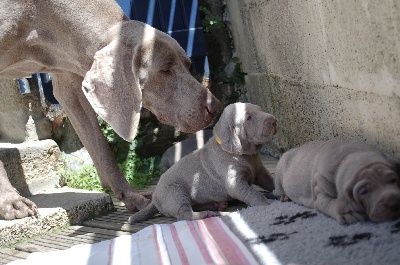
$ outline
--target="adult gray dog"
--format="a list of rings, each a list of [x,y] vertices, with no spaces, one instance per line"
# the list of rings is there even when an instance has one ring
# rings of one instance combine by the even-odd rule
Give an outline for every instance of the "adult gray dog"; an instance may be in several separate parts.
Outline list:
[[[276,119],[271,115],[262,111],[260,107],[247,103],[235,103],[226,107],[214,128],[214,136],[208,141],[204,147],[182,158],[162,175],[156,187],[151,204],[129,218],[129,222],[133,223],[147,219],[155,215],[158,211],[167,216],[175,217],[179,220],[189,220],[205,218],[215,216],[214,212],[204,210],[214,205],[214,202],[220,202],[237,199],[251,206],[269,204],[268,199],[261,193],[250,187],[253,183],[271,192],[274,188],[272,176],[263,165],[259,153],[260,148],[276,133]],[[203,211],[194,213],[192,206]]]
[[[93,160],[104,187],[111,187],[118,199],[122,200],[130,211],[145,207],[150,201],[132,189],[119,169],[111,151],[99,127],[96,114],[108,122],[121,137],[130,142],[135,137],[142,105],[154,113],[161,122],[173,125],[185,132],[194,132],[207,127],[222,108],[221,103],[204,87],[199,84],[189,73],[190,60],[178,43],[169,36],[147,25],[127,18],[114,0],[85,1],[81,0],[68,1],[56,0],[3,0],[0,9],[0,77],[9,78],[23,77],[35,72],[48,72],[53,74],[54,95],[62,105],[82,142],[87,149]],[[0,163],[0,216],[8,219],[19,218],[36,214],[37,210],[34,203],[20,196],[12,187],[6,175],[3,164]]]
[[[400,193],[399,184],[400,160],[387,156],[377,149],[362,142],[351,140],[334,139],[327,141],[313,141],[288,151],[282,157],[278,163],[276,171],[274,195],[285,196],[298,203],[318,210],[336,219],[340,224],[349,224],[361,221],[383,222],[400,216]]]

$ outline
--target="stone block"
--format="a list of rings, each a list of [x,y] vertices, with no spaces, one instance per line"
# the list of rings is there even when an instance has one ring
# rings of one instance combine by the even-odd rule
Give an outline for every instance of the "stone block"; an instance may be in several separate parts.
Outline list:
[[[52,140],[33,141],[29,141],[17,144],[5,143],[0,143],[0,159],[4,164],[8,177],[11,183],[23,196],[27,196],[41,192],[54,187],[60,187],[60,176],[58,172],[60,164],[60,151],[56,143]]]
[[[85,220],[103,215],[115,210],[111,197],[105,193],[82,190],[63,187],[64,188],[52,189],[40,194],[29,197],[29,199],[35,202],[39,209],[39,215],[34,217],[30,217],[14,220],[0,220],[0,248],[12,244],[40,235],[46,234],[58,229],[73,225],[81,224]]]

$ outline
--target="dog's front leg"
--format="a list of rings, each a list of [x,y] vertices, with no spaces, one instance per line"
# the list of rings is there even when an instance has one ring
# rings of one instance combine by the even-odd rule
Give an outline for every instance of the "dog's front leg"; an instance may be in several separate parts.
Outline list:
[[[96,114],[86,98],[81,88],[82,84],[83,78],[74,74],[58,74],[54,76],[54,93],[56,97],[61,104],[72,124],[81,141],[89,153],[93,161],[101,180],[102,186],[111,188],[118,199],[122,200],[125,204],[129,211],[134,211],[138,208],[141,209],[148,205],[150,201],[140,194],[134,191],[125,178],[119,168],[112,152],[105,138],[100,129]]]
[[[329,216],[337,220],[341,224],[351,224],[357,222],[364,221],[368,220],[368,216],[363,211],[360,207],[354,207],[355,204],[349,201],[345,200],[341,198],[335,198],[326,193],[318,185],[314,188],[316,196],[314,204],[314,208]]]
[[[272,191],[274,190],[274,181],[272,176],[270,172],[262,165],[261,165],[259,169],[256,173],[256,176],[254,184],[255,184],[264,189],[271,192]]]
[[[6,171],[2,162],[0,160],[0,217],[1,217],[7,220],[11,220],[17,218],[21,218],[38,214],[37,205],[28,199],[21,196],[19,194],[12,186],[7,176]]]
[[[228,194],[233,198],[235,198],[245,203],[250,206],[262,205],[266,205],[270,203],[268,199],[261,193],[257,191],[252,187],[248,184],[247,180],[241,177],[229,177],[228,180],[226,187],[227,187]]]

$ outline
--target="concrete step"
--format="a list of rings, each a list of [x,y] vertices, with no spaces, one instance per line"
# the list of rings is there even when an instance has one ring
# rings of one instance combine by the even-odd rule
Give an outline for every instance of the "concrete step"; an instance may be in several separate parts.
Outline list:
[[[30,217],[14,220],[0,220],[0,248],[9,245],[40,235],[46,234],[58,229],[64,228],[70,225],[80,224],[85,220],[91,219],[108,213],[115,210],[112,200],[109,194],[63,187],[64,188],[54,188],[42,193],[28,197],[31,200],[36,203],[39,209],[39,215],[35,217]]]
[[[28,141],[21,143],[14,144],[12,143],[0,143],[0,159],[4,164],[8,177],[12,185],[24,196],[30,196],[54,187],[60,187],[60,177],[59,173],[60,163],[60,151],[55,141],[48,139],[47,140],[33,141]]]

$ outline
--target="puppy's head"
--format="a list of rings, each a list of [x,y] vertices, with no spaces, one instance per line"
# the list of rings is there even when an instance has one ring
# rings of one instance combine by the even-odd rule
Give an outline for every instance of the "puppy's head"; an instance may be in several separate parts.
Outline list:
[[[276,118],[270,114],[263,112],[260,107],[249,103],[235,103],[226,107],[214,128],[214,136],[220,138],[222,149],[227,152],[241,155],[244,154],[254,154],[259,151],[263,144],[270,140],[277,130]]]
[[[355,174],[353,184],[349,185],[347,190],[349,198],[364,209],[369,218],[373,222],[382,222],[394,219],[400,216],[400,189],[399,187],[400,179],[399,175],[400,171],[400,160],[390,159],[379,159],[379,160],[371,162],[371,160],[359,167]],[[358,159],[364,160],[362,155]]]

